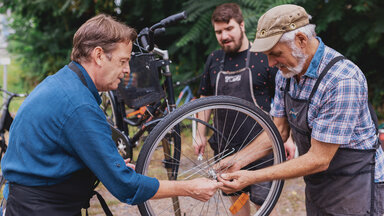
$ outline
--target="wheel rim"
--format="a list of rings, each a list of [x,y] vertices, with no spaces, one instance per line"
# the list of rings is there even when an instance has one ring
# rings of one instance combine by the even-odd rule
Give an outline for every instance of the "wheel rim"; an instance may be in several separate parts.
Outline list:
[[[212,149],[207,145],[203,160],[199,161],[191,148],[193,140],[189,134],[191,122],[195,121],[194,114],[210,109],[221,110],[230,108],[232,110],[246,114],[253,120],[259,123],[266,132],[273,143],[273,164],[281,163],[284,159],[283,151],[281,149],[281,138],[276,134],[276,130],[270,124],[270,120],[265,120],[265,116],[246,107],[233,105],[232,102],[228,103],[221,101],[215,104],[209,103],[202,105],[202,103],[193,108],[189,107],[188,111],[181,111],[172,115],[177,117],[167,117],[167,122],[158,126],[163,129],[155,130],[147,140],[153,144],[148,150],[145,156],[140,155],[138,165],[141,166],[138,171],[146,175],[162,179],[169,179],[167,168],[164,168],[164,164],[171,164],[176,162],[180,164],[177,180],[186,180],[201,176],[213,178],[209,173],[214,163],[230,152],[219,154],[219,158],[215,157]],[[173,204],[174,200],[170,199],[154,200],[147,201],[144,205],[149,215],[233,215],[229,212],[229,208],[232,204],[227,196],[223,196],[221,192],[217,192],[207,203],[203,203],[196,201],[191,198],[183,197],[178,198],[181,209],[177,212]],[[167,141],[167,137],[176,125],[181,126],[181,133],[176,135],[182,140],[181,157],[179,160],[175,160],[165,163],[162,161],[164,153],[163,146],[166,141],[173,148],[168,156],[172,157],[173,152],[180,151]],[[277,200],[280,194],[283,183],[283,181],[273,181],[265,201],[258,210],[251,204],[251,215],[263,215],[269,213]],[[215,124],[211,119],[210,124]]]

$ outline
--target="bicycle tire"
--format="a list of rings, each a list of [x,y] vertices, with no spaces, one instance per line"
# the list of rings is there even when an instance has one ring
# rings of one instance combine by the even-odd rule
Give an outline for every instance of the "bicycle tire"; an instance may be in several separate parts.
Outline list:
[[[178,180],[184,180],[207,175],[215,161],[215,157],[211,148],[207,145],[205,149],[204,157],[203,161],[198,161],[197,157],[194,152],[190,138],[190,122],[195,120],[193,115],[203,111],[210,110],[217,113],[224,110],[228,112],[237,112],[247,117],[241,121],[251,120],[258,123],[267,134],[272,144],[272,157],[273,165],[285,161],[285,152],[280,134],[269,116],[263,111],[250,102],[237,98],[229,96],[213,96],[195,100],[184,105],[169,114],[156,126],[148,137],[139,155],[136,167],[136,172],[149,176],[158,178],[160,180],[168,180],[174,178]],[[232,203],[228,202],[229,198],[218,191],[206,204],[188,197],[169,198],[157,200],[149,200],[142,204],[138,205],[140,211],[142,215],[158,216],[159,215],[232,215],[228,210]],[[273,209],[281,193],[284,182],[283,180],[275,180],[271,182],[271,186],[267,193],[265,200],[259,209],[251,209],[251,215],[268,215]],[[172,139],[171,136],[178,136],[181,147],[177,148],[177,143],[171,144],[177,140]],[[212,120],[205,123],[211,125],[211,128],[217,128]],[[178,134],[174,133],[174,127],[179,127],[180,133]],[[216,206],[211,208],[209,207],[213,202]],[[231,139],[231,132],[227,139]],[[232,126],[237,123],[231,122]],[[235,132],[232,136],[237,136]],[[172,178],[168,177],[173,174]]]
[[[112,92],[104,92],[103,91],[101,99],[102,97],[101,109],[103,110],[105,117],[106,115],[107,120],[111,125],[116,126],[116,115],[117,111],[116,104],[115,100],[112,94]]]
[[[119,111],[119,110],[115,95],[112,90],[107,92],[103,92],[101,98],[102,98],[102,102],[100,106],[103,111],[106,118],[111,127],[112,133],[112,137],[115,142],[117,147],[120,154],[124,159],[132,157],[132,151],[127,141],[121,141],[123,140],[127,140],[126,135],[127,137],[127,130],[125,130],[123,125],[124,123],[122,116]],[[124,134],[120,136],[120,132]],[[123,138],[118,138],[120,137],[125,137]]]

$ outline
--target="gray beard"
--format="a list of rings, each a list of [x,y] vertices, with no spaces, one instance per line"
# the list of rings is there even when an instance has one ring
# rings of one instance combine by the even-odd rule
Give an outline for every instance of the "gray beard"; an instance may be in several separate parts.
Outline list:
[[[297,59],[298,63],[299,64],[295,67],[291,67],[283,65],[291,72],[285,73],[282,72],[282,76],[286,78],[290,78],[296,75],[301,73],[303,69],[305,63],[308,57],[308,55],[304,54],[300,49],[296,47],[294,43],[291,43],[290,46],[292,50],[292,56],[293,56]],[[283,64],[278,64],[277,67],[281,66]]]

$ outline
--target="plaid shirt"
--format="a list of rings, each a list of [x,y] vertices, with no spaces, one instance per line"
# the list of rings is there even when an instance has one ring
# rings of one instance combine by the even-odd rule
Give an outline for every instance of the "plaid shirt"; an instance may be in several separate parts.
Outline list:
[[[320,83],[317,90],[309,104],[309,110],[307,116],[308,124],[312,131],[311,137],[322,142],[339,144],[340,148],[363,149],[373,149],[377,141],[375,127],[370,115],[368,107],[368,90],[366,78],[362,72],[355,64],[348,60],[344,59],[337,62],[328,72]],[[294,98],[303,99],[308,99],[314,85],[321,72],[334,57],[342,55],[324,44],[318,37],[320,44],[306,72],[297,83],[296,79],[291,79],[289,94]],[[276,76],[276,88],[273,106],[270,113],[275,117],[286,117],[284,99],[284,90],[287,79],[282,76],[279,70]],[[384,182],[384,157],[382,149],[380,147],[376,152],[375,182]]]

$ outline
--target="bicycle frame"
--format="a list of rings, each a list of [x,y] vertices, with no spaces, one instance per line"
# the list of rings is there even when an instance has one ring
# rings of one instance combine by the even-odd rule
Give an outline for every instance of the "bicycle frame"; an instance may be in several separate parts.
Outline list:
[[[108,93],[111,99],[112,108],[115,112],[116,118],[116,127],[127,137],[128,143],[128,148],[126,151],[128,157],[132,158],[132,149],[137,146],[137,143],[141,136],[151,127],[157,124],[162,118],[161,116],[169,112],[171,112],[176,108],[176,104],[175,95],[172,77],[172,74],[170,70],[170,63],[168,51],[157,48],[155,48],[149,53],[152,53],[159,57],[155,62],[158,71],[164,78],[163,88],[166,94],[163,103],[157,104],[151,106],[147,106],[146,114],[143,114],[142,118],[136,121],[130,120],[126,115],[126,111],[124,101],[118,97],[115,91],[109,91]],[[129,126],[139,126],[141,125],[140,129],[131,137],[129,134]],[[164,110],[164,113],[153,113],[158,111]],[[116,143],[120,142],[115,140]]]

